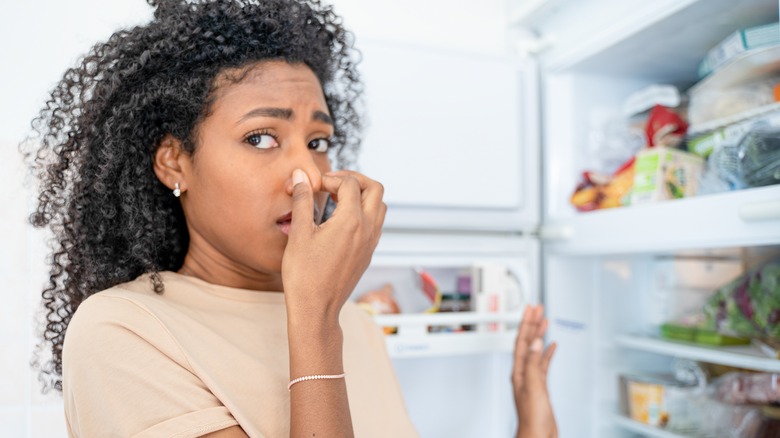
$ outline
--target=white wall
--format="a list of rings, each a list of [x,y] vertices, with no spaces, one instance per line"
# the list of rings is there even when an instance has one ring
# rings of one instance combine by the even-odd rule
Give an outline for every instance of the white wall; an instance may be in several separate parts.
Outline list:
[[[44,102],[47,93],[66,69],[97,40],[106,38],[117,26],[138,23],[151,15],[145,2],[137,0],[114,0],[107,2],[83,0],[24,2],[20,1],[4,2],[4,12],[0,16],[0,60],[0,176],[0,234],[3,244],[0,253],[0,274],[4,287],[0,316],[0,436],[17,437],[66,437],[61,397],[55,394],[42,395],[39,384],[29,365],[33,346],[36,342],[34,316],[38,311],[40,290],[46,277],[45,257],[46,251],[42,232],[35,230],[25,222],[32,208],[32,187],[16,145],[29,133],[30,122]]]
[[[5,2],[0,19],[0,198],[0,234],[3,244],[0,253],[0,277],[4,286],[4,294],[0,308],[0,435],[12,437],[66,437],[60,396],[55,395],[41,396],[39,384],[28,366],[35,340],[33,315],[38,311],[40,290],[46,277],[45,254],[42,233],[27,225],[26,219],[33,206],[31,185],[16,145],[28,134],[30,122],[44,102],[46,95],[68,67],[95,42],[107,38],[115,29],[143,22],[151,16],[151,10],[143,0],[39,0]],[[391,41],[440,48],[495,55],[505,53],[507,46],[505,0],[336,0],[336,10],[344,16],[346,25],[354,31],[359,45],[362,39]]]

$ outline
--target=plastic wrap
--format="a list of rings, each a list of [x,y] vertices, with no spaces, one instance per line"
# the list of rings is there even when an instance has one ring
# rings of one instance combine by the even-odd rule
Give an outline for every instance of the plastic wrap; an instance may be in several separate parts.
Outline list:
[[[707,317],[707,325],[723,333],[763,339],[775,343],[780,343],[780,258],[766,264],[739,277],[717,290],[705,306],[704,310]]]
[[[778,82],[777,78],[746,84],[731,88],[691,93],[689,97],[688,118],[691,124],[699,124],[735,115],[771,104],[775,101],[773,88]]]
[[[716,396],[719,401],[732,404],[743,404],[764,405],[780,403],[780,375],[776,373],[751,373],[731,372],[720,377],[713,382],[714,391]]]

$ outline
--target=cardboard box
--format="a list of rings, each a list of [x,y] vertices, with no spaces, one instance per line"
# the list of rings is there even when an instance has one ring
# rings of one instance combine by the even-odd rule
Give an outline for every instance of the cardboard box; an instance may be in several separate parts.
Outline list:
[[[662,200],[675,199],[694,196],[696,191],[704,164],[704,160],[696,155],[675,149],[659,147],[644,150],[637,154],[635,165],[634,185],[631,197],[631,205],[646,203]]]

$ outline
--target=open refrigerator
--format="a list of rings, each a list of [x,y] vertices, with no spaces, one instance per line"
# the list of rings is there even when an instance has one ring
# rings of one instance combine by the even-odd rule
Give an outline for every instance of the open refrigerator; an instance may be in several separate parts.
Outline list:
[[[619,375],[669,372],[679,358],[768,372],[780,372],[780,361],[752,347],[706,347],[663,340],[657,336],[659,324],[700,305],[714,289],[780,250],[780,185],[581,213],[568,203],[579,176],[591,163],[588,141],[595,127],[619,112],[629,94],[655,84],[673,84],[683,91],[691,87],[717,87],[780,71],[780,52],[774,47],[756,56],[743,56],[699,81],[696,68],[710,49],[735,30],[779,20],[777,0],[698,0],[620,1],[512,0],[494,26],[504,26],[511,43],[523,56],[426,46],[391,38],[358,39],[370,118],[359,168],[384,184],[389,208],[383,236],[369,269],[352,297],[392,284],[402,314],[376,316],[379,326],[394,328],[386,339],[412,419],[423,437],[512,437],[516,422],[509,378],[515,330],[524,303],[544,303],[550,323],[547,339],[560,344],[548,378],[561,437],[690,436],[644,425],[620,413]],[[474,312],[426,313],[416,276],[427,271],[444,290],[454,291],[462,274],[484,264],[504,266],[521,290],[517,304],[496,313]],[[778,111],[777,104],[692,127],[688,131],[706,132]],[[479,330],[435,330],[431,328],[478,326]],[[475,15],[479,14],[479,2],[470,2]]]

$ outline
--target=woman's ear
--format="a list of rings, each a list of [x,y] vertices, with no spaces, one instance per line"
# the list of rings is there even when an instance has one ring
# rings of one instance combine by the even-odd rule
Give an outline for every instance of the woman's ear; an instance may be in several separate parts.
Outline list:
[[[184,193],[187,188],[187,177],[190,161],[190,154],[184,151],[182,141],[170,134],[166,134],[157,147],[154,156],[153,168],[158,179],[167,187],[172,190],[179,189],[180,193]]]

